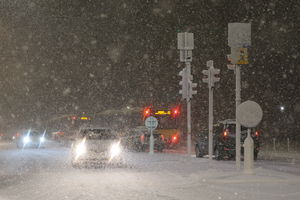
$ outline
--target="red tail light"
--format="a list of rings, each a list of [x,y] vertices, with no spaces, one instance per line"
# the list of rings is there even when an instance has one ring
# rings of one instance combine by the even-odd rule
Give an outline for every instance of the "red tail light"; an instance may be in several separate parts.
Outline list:
[[[173,135],[172,138],[172,143],[178,142],[177,141],[178,138],[177,135]]]
[[[223,136],[226,137],[229,135],[229,132],[227,128],[223,133]]]
[[[151,115],[151,111],[150,107],[146,107],[143,112],[143,115],[144,119]]]
[[[72,120],[76,120],[78,118],[76,116],[72,116],[71,119]]]
[[[141,142],[144,142],[144,137],[146,136],[142,135],[140,136]]]
[[[258,131],[256,131],[255,134],[256,138],[257,137],[260,135]]]
[[[172,117],[175,118],[179,117],[180,113],[180,107],[178,106],[174,108],[173,107],[171,114]]]

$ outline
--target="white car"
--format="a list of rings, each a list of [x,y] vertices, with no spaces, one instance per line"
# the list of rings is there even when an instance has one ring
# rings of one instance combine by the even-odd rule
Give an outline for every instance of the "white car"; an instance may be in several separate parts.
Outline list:
[[[81,166],[96,166],[115,165],[119,166],[123,164],[122,148],[120,140],[116,134],[109,129],[105,128],[85,128],[80,130],[77,136],[75,141],[72,145],[71,149],[72,153],[72,164],[74,167]]]

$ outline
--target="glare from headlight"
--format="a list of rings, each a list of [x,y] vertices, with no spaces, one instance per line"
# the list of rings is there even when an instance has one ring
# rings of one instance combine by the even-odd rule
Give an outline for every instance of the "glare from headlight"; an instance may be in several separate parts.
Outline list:
[[[75,160],[76,160],[81,156],[86,153],[85,138],[75,147],[75,151],[76,155]]]
[[[45,140],[45,138],[44,137],[40,137],[40,142],[44,142]]]
[[[112,144],[110,151],[110,159],[112,159],[117,156],[121,153],[120,142],[119,140],[119,142]]]
[[[23,143],[26,144],[30,142],[30,140],[29,136],[25,136],[23,139]]]

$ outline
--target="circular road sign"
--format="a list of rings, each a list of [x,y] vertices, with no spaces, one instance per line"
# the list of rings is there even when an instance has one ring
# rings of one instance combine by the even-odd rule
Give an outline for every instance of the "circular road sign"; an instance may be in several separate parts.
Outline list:
[[[145,121],[145,126],[148,128],[146,129],[152,130],[156,129],[158,125],[158,121],[155,117],[152,116],[148,117]]]
[[[249,101],[244,102],[238,106],[237,111],[237,119],[240,124],[248,128],[253,128],[257,126],[260,122],[262,120],[263,112],[260,106],[260,105],[253,101]]]

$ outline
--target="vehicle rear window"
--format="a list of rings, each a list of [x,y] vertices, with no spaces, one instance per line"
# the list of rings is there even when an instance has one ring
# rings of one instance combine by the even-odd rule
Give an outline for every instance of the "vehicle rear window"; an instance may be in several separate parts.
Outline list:
[[[226,126],[225,124],[225,129],[229,129],[228,130],[230,134],[235,134],[236,132],[236,125],[234,124],[227,124]],[[242,132],[248,129],[244,128],[246,127],[241,126],[241,130]]]

